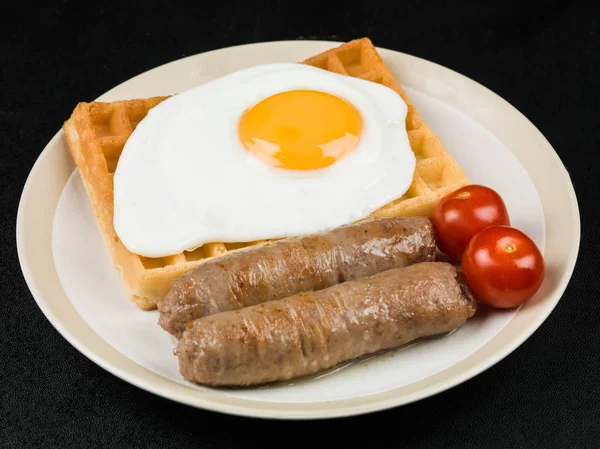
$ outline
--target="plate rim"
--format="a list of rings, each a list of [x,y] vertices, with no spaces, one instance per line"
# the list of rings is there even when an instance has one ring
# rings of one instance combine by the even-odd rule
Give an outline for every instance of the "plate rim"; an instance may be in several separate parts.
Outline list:
[[[555,150],[535,125],[509,102],[483,85],[453,70],[436,63],[399,51],[377,47],[383,57],[396,55],[436,66],[437,70],[449,71],[473,88],[482,89],[506,106],[532,129],[536,138],[540,139],[548,148],[555,164],[566,181],[574,224],[573,235],[575,245],[569,249],[564,271],[552,293],[552,299],[533,320],[514,337],[498,349],[492,351],[480,361],[446,379],[410,393],[402,393],[403,386],[384,392],[362,397],[315,403],[280,403],[230,397],[222,394],[195,390],[167,379],[150,371],[124,356],[111,346],[112,350],[156,379],[146,379],[142,376],[120,367],[91,349],[72,333],[54,313],[37,285],[31,270],[25,245],[27,239],[23,215],[34,180],[45,160],[50,157],[51,148],[63,138],[62,128],[53,136],[38,157],[27,178],[20,198],[16,223],[17,252],[21,269],[27,285],[39,308],[57,331],[73,346],[86,357],[115,376],[144,390],[165,398],[196,407],[223,413],[260,418],[295,419],[331,418],[357,415],[386,409],[410,403],[444,391],[468,380],[499,362],[517,348],[537,330],[554,309],[561,298],[572,276],[580,246],[580,217],[576,194],[570,176]],[[173,63],[209,54],[247,48],[273,45],[336,46],[342,42],[317,40],[301,41],[286,40],[254,43],[216,49],[174,60],[145,71],[114,87],[99,97],[105,97],[126,83]],[[90,328],[92,333],[104,343],[109,345]],[[480,352],[489,345],[485,344],[474,353]],[[194,391],[198,394],[185,394],[185,390]],[[471,117],[486,128],[484,124]],[[52,212],[57,208],[53,205]]]

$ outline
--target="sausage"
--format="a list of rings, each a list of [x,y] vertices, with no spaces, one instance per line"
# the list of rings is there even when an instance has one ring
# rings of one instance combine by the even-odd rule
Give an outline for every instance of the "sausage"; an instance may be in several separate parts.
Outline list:
[[[316,373],[333,367],[343,362],[382,350],[397,347],[419,338],[441,334],[457,328],[476,312],[476,303],[468,289],[460,280],[454,266],[441,262],[426,262],[403,268],[392,269],[369,277],[340,284],[315,292],[306,292],[280,300],[197,319],[181,338],[175,352],[178,357],[180,372],[186,380],[216,386],[246,386],[290,379]]]
[[[158,307],[160,313],[159,324],[168,332],[178,337],[185,329],[185,324],[197,318],[283,298],[305,291],[316,291],[343,282],[367,276],[392,268],[433,260],[435,253],[435,241],[433,228],[429,219],[423,217],[373,219],[338,228],[332,231],[295,238],[284,239],[261,246],[245,249],[208,261],[174,281],[170,290]]]

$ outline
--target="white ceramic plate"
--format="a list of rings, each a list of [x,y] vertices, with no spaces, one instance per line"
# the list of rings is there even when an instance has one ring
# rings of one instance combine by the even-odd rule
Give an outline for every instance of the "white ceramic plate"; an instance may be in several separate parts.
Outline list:
[[[322,378],[260,389],[221,390],[202,387],[183,381],[177,371],[176,358],[172,356],[173,339],[156,325],[157,312],[142,312],[129,302],[109,261],[84,190],[67,150],[61,130],[47,145],[32,170],[23,191],[17,221],[17,243],[23,274],[40,308],[60,333],[86,356],[119,377],[146,390],[192,406],[241,415],[280,418],[312,418],[346,416],[384,409],[427,397],[466,380],[505,357],[537,329],[559,301],[572,272],[579,247],[579,216],[574,192],[567,173],[550,144],[526,118],[494,93],[462,75],[430,62],[398,52],[380,49],[382,55],[429,125],[438,134],[473,182],[489,185],[500,192],[507,204],[513,225],[528,233],[544,251],[548,274],[538,294],[517,311],[483,311],[451,336],[418,344],[402,350],[358,363]],[[175,93],[250,65],[279,61],[296,62],[338,44],[330,42],[303,41],[263,43],[229,48],[193,56],[156,68],[119,85],[99,98],[106,101]]]

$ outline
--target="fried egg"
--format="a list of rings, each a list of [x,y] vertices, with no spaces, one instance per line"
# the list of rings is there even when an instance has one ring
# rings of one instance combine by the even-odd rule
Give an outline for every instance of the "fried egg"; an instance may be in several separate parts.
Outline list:
[[[405,124],[407,105],[395,91],[379,84],[299,64],[280,63],[257,66],[234,73],[175,95],[153,107],[127,140],[114,174],[114,227],[123,244],[133,253],[149,257],[163,257],[196,248],[208,242],[242,242],[302,235],[327,230],[365,218],[380,207],[402,196],[411,184],[416,162],[408,140]]]

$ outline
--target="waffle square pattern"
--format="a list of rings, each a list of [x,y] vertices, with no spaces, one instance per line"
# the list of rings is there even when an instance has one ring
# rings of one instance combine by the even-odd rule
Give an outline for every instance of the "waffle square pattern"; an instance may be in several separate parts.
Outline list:
[[[79,103],[63,127],[70,151],[80,173],[111,259],[118,271],[125,288],[131,298],[142,310],[153,310],[170,288],[171,281],[211,258],[219,257],[248,246],[261,244],[266,241],[229,243],[215,242],[205,244],[197,249],[166,257],[154,258],[143,257],[132,253],[122,244],[113,227],[113,176],[121,153],[129,136],[148,111],[168,97],[155,97],[151,98],[105,103],[101,102]],[[349,42],[308,59],[304,63],[322,69],[382,84],[396,91],[408,105],[406,124],[409,140],[417,162],[411,186],[404,196],[374,212],[371,217],[414,216],[430,216],[435,205],[443,196],[468,183],[467,177],[445,148],[441,141],[423,121],[411,101],[397,82],[368,38],[363,38]]]

